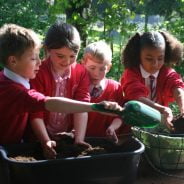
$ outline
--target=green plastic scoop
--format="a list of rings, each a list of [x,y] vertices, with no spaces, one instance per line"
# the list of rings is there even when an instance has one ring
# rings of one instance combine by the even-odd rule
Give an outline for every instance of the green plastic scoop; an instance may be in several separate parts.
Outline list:
[[[143,128],[153,128],[160,124],[161,122],[162,117],[160,112],[157,110],[143,103],[138,101],[132,100],[133,101],[129,101],[122,107],[124,108],[123,111],[117,111],[113,110],[105,109],[103,104],[93,104],[92,107],[94,110],[104,112],[110,113],[114,113],[120,116],[124,122],[124,123],[128,124],[132,126],[135,126]]]

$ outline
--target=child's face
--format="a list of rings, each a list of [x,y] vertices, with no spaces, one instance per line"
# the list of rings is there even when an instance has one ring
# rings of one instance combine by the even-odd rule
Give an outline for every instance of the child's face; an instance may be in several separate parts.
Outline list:
[[[99,63],[99,61],[94,57],[90,57],[92,58],[86,58],[86,62],[85,60],[84,65],[85,67],[89,73],[91,82],[91,84],[96,85],[98,85],[99,84],[101,80],[103,80],[110,69],[110,66],[106,65],[108,64],[101,63],[103,64]]]
[[[153,48],[149,47],[151,48],[143,48],[141,51],[140,60],[141,58],[141,63],[144,69],[149,73],[153,74],[159,70],[163,66],[165,58],[165,47]]]
[[[49,52],[50,58],[53,65],[54,70],[58,72],[63,72],[70,67],[70,65],[74,63],[76,61],[77,57],[77,53],[75,53],[72,49],[65,47],[61,47],[63,48],[55,49],[50,49]]]
[[[9,57],[10,65],[11,68],[14,72],[27,79],[31,79],[35,78],[39,70],[39,66],[41,65],[41,61],[39,57],[39,49],[33,48],[28,48],[23,55],[19,57],[13,56],[11,56]]]

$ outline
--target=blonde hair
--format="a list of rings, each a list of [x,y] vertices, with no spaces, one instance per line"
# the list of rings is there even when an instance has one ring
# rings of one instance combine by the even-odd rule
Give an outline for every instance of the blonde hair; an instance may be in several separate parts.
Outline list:
[[[93,57],[97,58],[100,63],[105,63],[109,65],[111,65],[112,57],[112,52],[110,47],[106,42],[102,41],[96,41],[98,42],[94,42],[90,44],[85,48],[84,53],[84,57],[83,55],[84,60],[89,57]]]

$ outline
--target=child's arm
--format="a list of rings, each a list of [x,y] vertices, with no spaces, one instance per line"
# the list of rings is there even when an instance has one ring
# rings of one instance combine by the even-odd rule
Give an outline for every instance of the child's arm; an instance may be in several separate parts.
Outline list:
[[[45,101],[45,108],[50,111],[53,112],[73,113],[88,112],[96,111],[98,110],[93,110],[92,105],[95,103],[84,102],[70,99],[62,97],[47,97]],[[106,101],[102,101],[104,102],[100,102],[103,104],[105,109],[108,109],[118,111],[122,111],[123,109],[118,103],[114,102]]]
[[[74,127],[75,133],[74,131],[75,139],[75,143],[78,144],[85,145],[83,146],[91,147],[91,145],[85,142],[84,141],[87,125],[88,117],[88,113],[84,112],[86,113],[75,113],[74,116]]]
[[[66,98],[62,97],[47,97],[45,103],[45,105],[46,109],[52,112],[57,112],[70,113],[74,113],[87,112],[92,111],[91,103],[79,101]]]
[[[183,115],[184,113],[184,90],[181,88],[176,88],[175,90],[174,88],[174,93],[173,94],[177,104],[178,104],[179,109],[181,114]]]
[[[168,128],[171,129],[173,128],[172,119],[173,121],[173,116],[172,111],[169,107],[163,106],[157,103],[152,101],[149,99],[144,97],[140,97],[138,100],[158,110],[158,112],[159,110],[162,115],[163,113],[163,121]]]
[[[56,148],[56,142],[51,140],[47,132],[43,119],[37,118],[36,118],[32,120],[31,123],[32,128],[37,138],[41,143],[43,149],[44,155],[44,156],[49,159],[57,157],[56,156],[56,152],[54,148],[55,146]]]
[[[115,118],[112,122],[110,126],[107,128],[106,132],[107,136],[114,140],[115,143],[118,143],[118,138],[116,134],[116,130],[122,125],[122,120],[119,118]]]

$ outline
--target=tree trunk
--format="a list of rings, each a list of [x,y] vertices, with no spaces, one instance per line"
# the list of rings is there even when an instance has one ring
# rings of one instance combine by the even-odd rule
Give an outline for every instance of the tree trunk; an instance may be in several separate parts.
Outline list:
[[[147,12],[146,12],[145,16],[145,20],[144,31],[147,32],[148,30],[148,20],[149,16]]]

